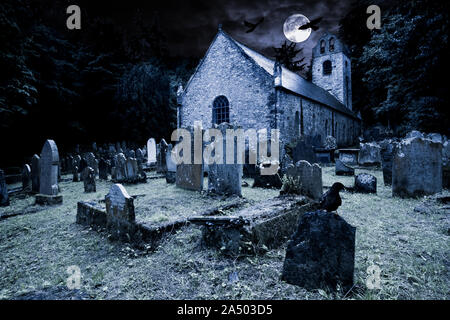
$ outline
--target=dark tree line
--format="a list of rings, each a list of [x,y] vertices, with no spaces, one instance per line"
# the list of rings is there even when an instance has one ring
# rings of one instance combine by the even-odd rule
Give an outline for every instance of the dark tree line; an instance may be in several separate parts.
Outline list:
[[[358,0],[352,6],[352,10],[341,20],[340,35],[349,46],[352,53],[352,68],[353,100],[354,108],[361,111],[365,126],[380,124],[391,127],[395,134],[400,135],[412,129],[449,134],[448,82],[444,79],[449,75],[448,42],[449,27],[448,14],[450,5],[448,1],[423,0],[407,1],[376,1]],[[381,30],[369,30],[366,26],[367,6],[377,3],[381,9],[382,22]]]
[[[137,9],[129,8],[119,13],[108,10],[108,6],[92,1],[77,1],[82,9],[82,30],[67,30],[66,25],[66,8],[71,2],[60,0],[48,2],[29,0],[5,0],[0,3],[0,39],[2,43],[0,50],[0,133],[2,139],[2,154],[0,166],[19,165],[34,153],[39,153],[45,139],[52,138],[57,142],[60,152],[69,151],[77,144],[89,144],[94,141],[98,143],[126,140],[144,144],[149,137],[169,139],[172,130],[176,125],[176,92],[178,85],[186,82],[197,61],[189,58],[170,57],[165,38],[157,19],[157,14],[148,19]]]

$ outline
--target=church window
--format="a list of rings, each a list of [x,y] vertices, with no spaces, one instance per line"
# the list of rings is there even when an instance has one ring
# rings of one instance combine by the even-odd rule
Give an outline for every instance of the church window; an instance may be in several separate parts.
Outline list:
[[[323,39],[320,43],[320,52],[321,54],[325,53],[325,42]]]
[[[229,110],[229,104],[228,99],[224,96],[219,96],[214,100],[213,105],[213,123],[216,124],[220,124],[224,122],[230,123]]]
[[[332,64],[330,60],[327,60],[323,62],[323,75],[330,75],[332,72]]]
[[[329,51],[332,52],[334,51],[335,47],[335,38],[330,38],[329,43]]]

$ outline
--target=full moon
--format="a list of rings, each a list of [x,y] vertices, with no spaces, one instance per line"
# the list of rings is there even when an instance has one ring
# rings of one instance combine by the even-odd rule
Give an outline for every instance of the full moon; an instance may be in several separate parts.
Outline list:
[[[303,25],[310,22],[308,18],[301,14],[294,14],[287,18],[284,23],[283,30],[285,37],[290,41],[298,43],[306,41],[310,36],[312,31],[311,28],[304,30],[299,30],[298,28]]]

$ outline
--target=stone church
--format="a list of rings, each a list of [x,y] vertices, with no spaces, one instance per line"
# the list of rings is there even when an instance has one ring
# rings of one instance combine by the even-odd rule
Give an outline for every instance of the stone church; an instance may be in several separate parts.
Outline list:
[[[312,82],[293,72],[233,39],[220,28],[206,53],[188,82],[184,90],[180,87],[178,91],[178,128],[184,128],[194,125],[194,121],[201,121],[203,129],[210,128],[214,124],[228,122],[246,129],[280,129],[281,144],[287,143],[302,135],[317,136],[323,142],[328,135],[335,137],[339,146],[347,146],[354,143],[360,132],[360,119],[352,110],[351,67],[348,49],[333,34],[325,33],[313,50],[312,73]]]

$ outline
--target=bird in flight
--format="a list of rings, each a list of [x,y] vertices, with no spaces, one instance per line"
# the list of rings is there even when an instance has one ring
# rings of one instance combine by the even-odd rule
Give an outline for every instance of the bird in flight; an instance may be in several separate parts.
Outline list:
[[[338,191],[345,190],[345,186],[341,183],[338,182],[333,184],[331,188],[322,196],[320,203],[320,208],[327,211],[328,212],[336,211],[336,215],[337,214],[337,210],[340,205],[341,207],[342,201]]]
[[[310,28],[314,31],[317,31],[319,28],[318,24],[322,21],[323,18],[321,17],[318,18],[310,21],[310,22],[303,25],[298,28],[300,30],[306,30]]]
[[[256,23],[251,23],[247,21],[244,21],[244,25],[249,29],[245,32],[247,33],[250,33],[254,31],[256,28],[257,27],[264,21],[264,17],[263,17]]]

